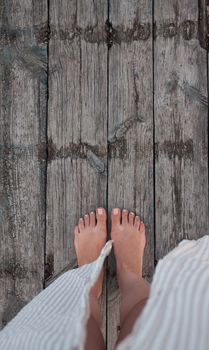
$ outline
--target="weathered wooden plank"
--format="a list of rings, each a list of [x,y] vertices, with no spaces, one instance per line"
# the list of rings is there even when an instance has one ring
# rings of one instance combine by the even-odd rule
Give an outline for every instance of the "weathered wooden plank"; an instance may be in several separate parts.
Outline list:
[[[178,243],[183,238],[197,238],[208,233],[208,154],[207,115],[207,53],[201,46],[203,33],[198,33],[198,29],[202,31],[203,26],[198,25],[198,1],[181,0],[176,1],[159,1],[155,3],[156,38],[154,46],[154,82],[155,99],[154,106],[155,114],[156,186],[156,258],[160,259]]]
[[[46,75],[47,65],[47,49],[45,28],[47,24],[47,1],[39,0],[35,2],[31,0],[14,1],[1,1],[0,10],[0,139],[0,327],[4,326],[30,299],[42,289],[44,274],[44,246],[45,224],[45,172],[46,168],[44,146],[46,130],[46,101],[47,79]]]
[[[199,0],[198,3],[198,31],[197,35],[201,47],[207,50],[209,49],[209,35],[208,37],[209,31],[209,4],[208,0]]]
[[[109,150],[108,173],[108,206],[110,211],[112,207],[124,207],[139,214],[146,224],[147,242],[144,270],[144,276],[151,277],[154,266],[154,229],[153,224],[154,220],[153,177],[153,120],[152,53],[152,5],[150,1],[142,1],[138,2],[134,1],[118,1],[110,2],[109,19],[110,34],[112,32],[112,45],[109,50],[109,56],[108,131]],[[113,256],[109,260],[108,309],[108,349],[113,349],[117,335],[116,330],[119,314],[118,310],[119,302],[119,296],[116,284]]]
[[[72,2],[65,0],[59,2],[52,0],[50,4],[50,24],[51,38],[49,48],[49,100],[48,133],[49,148],[48,157],[47,190],[47,219],[46,254],[46,278],[58,272],[69,264],[71,268],[77,263],[73,243],[73,230],[80,217],[99,206],[106,206],[106,196],[107,178],[106,174],[107,152],[107,47],[105,41],[105,19],[107,15],[107,2],[100,1],[96,2],[92,0]]]

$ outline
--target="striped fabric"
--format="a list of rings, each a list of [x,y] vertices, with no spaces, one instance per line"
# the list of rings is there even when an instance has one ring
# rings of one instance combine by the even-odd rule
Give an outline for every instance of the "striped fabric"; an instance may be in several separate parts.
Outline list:
[[[195,241],[182,241],[177,248],[170,253],[158,263],[152,284],[150,297],[130,336],[125,339],[117,348],[117,350],[139,349],[144,350],[209,350],[209,235]],[[0,350],[83,350],[86,334],[85,327],[89,314],[89,306],[88,299],[89,291],[100,273],[105,258],[109,253],[112,246],[112,241],[108,241],[102,251],[98,259],[92,263],[71,271],[66,272],[25,306],[18,314],[0,333]]]
[[[143,311],[140,318],[136,322],[132,334],[124,340],[118,348],[118,350],[138,349],[149,350],[209,350],[209,236],[206,236],[196,241],[183,240],[177,247],[158,263],[154,276],[151,288],[150,298]]]

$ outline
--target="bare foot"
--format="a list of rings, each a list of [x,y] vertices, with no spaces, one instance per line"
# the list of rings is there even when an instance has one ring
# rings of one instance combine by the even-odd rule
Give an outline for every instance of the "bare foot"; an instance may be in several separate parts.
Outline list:
[[[112,228],[111,226],[111,237],[114,241],[114,250],[116,259],[117,267],[117,274],[119,285],[124,273],[128,271],[138,275],[138,276],[142,277],[143,258],[145,245],[146,244],[145,229],[144,223],[140,220],[139,216],[135,216],[135,214],[125,209],[122,210],[122,214],[120,208],[113,208],[111,215]]]
[[[74,243],[78,262],[78,266],[90,263],[97,259],[100,253],[106,242],[106,212],[104,208],[96,208],[96,216],[94,212],[84,215],[84,218],[80,218],[77,226],[75,226],[74,233]],[[104,272],[103,270],[96,283],[92,289],[92,293],[98,298],[100,297],[102,290],[103,276]]]

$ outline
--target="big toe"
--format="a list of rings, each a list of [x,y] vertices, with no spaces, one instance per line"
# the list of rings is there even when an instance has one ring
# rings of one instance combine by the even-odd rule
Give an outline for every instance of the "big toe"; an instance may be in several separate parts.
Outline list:
[[[105,225],[106,223],[106,210],[103,208],[101,207],[96,209],[96,213],[97,225]]]
[[[123,209],[122,214],[122,224],[127,224],[128,222],[128,210],[127,209]]]
[[[118,208],[113,208],[111,214],[111,219],[113,228],[115,225],[117,225],[115,226],[120,225],[121,219],[121,210]]]

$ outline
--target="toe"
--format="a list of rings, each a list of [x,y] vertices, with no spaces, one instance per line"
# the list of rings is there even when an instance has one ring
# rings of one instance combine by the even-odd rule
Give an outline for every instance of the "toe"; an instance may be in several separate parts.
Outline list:
[[[133,212],[130,212],[129,215],[129,223],[132,225],[134,225],[134,221],[135,215]]]
[[[127,209],[123,209],[122,214],[122,224],[127,224],[128,222],[128,210]]]
[[[84,218],[85,227],[88,227],[90,222],[89,216],[90,215],[86,214],[85,213]]]
[[[96,213],[92,212],[90,214],[90,226],[93,227],[95,226],[96,222],[95,218],[95,214]]]
[[[80,232],[83,228],[84,230],[84,222],[83,218],[80,218],[79,221],[78,225],[79,229]]]
[[[134,224],[135,228],[139,229],[140,225],[140,219],[138,215],[137,217],[136,215]]]
[[[145,226],[143,221],[140,221],[140,228],[139,226],[140,231],[144,232],[145,230]]]
[[[79,230],[78,226],[76,225],[74,229],[74,233],[75,235],[80,233]]]
[[[121,219],[121,210],[118,208],[113,208],[111,214],[112,225],[114,226],[115,225],[120,225]]]
[[[97,208],[96,210],[96,214],[97,224],[105,224],[106,222],[106,210],[103,208]]]

